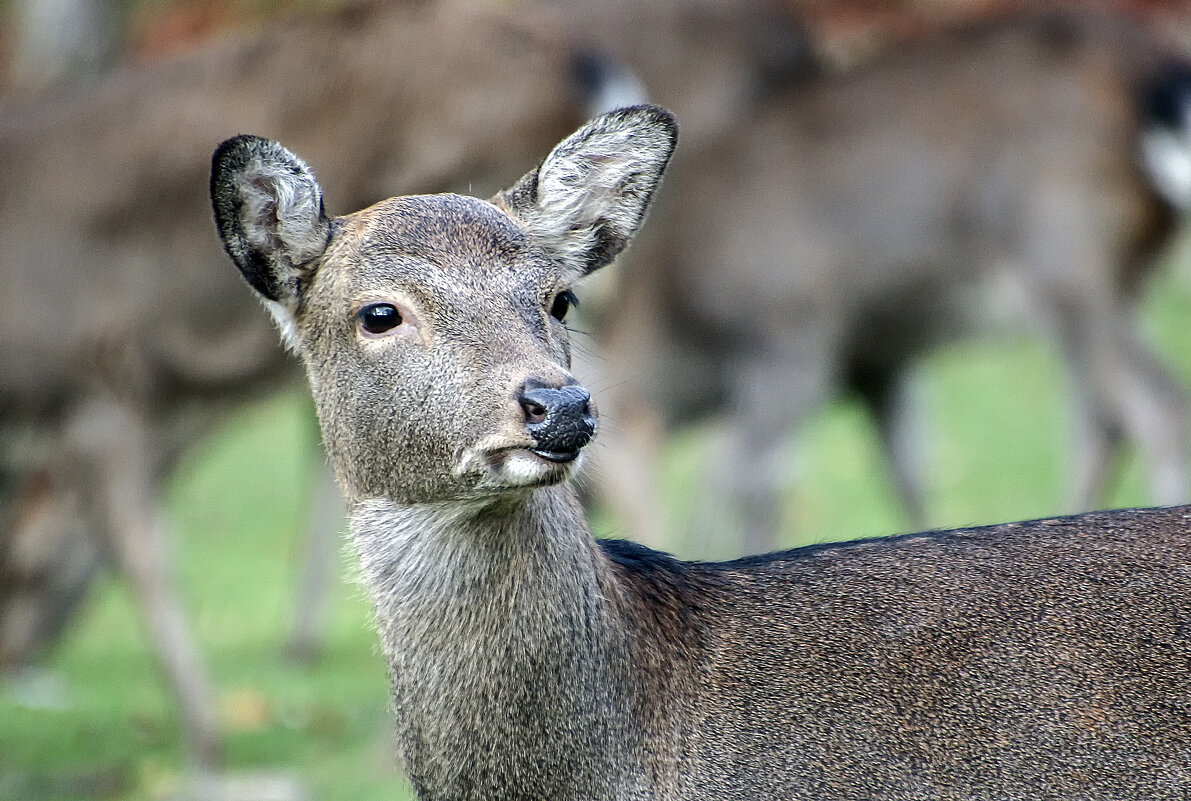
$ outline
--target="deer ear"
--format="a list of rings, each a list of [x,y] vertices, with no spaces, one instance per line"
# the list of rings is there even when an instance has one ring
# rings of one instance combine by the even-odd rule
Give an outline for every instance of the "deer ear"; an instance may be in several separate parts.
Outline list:
[[[642,105],[624,108],[596,117],[554,148],[540,166],[492,200],[520,222],[525,231],[549,254],[562,262],[579,277],[607,264],[627,246],[640,224],[677,141],[677,127],[672,114],[656,106]]]
[[[299,158],[276,142],[253,136],[239,136],[221,143],[213,157],[210,190],[218,229],[224,247],[247,281],[260,295],[282,308],[270,307],[283,323],[281,312],[294,313],[300,304],[302,283],[313,271],[317,260],[326,249],[331,231],[330,222],[324,211],[321,191],[310,169]]]

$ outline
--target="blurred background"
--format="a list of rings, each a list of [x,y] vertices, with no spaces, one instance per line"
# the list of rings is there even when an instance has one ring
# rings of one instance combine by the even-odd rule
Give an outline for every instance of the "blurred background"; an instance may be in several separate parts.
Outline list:
[[[0,7],[0,389],[0,799],[381,799],[408,793],[392,750],[386,681],[364,588],[357,584],[302,378],[217,243],[206,195],[210,153],[223,138],[246,131],[279,139],[312,165],[336,214],[403,192],[464,191],[484,197],[512,182],[593,111],[648,98],[677,112],[681,146],[639,243],[582,291],[572,330],[577,370],[601,402],[601,436],[584,482],[598,535],[635,538],[691,558],[728,557],[765,548],[1068,513],[1088,508],[1186,501],[1191,353],[1191,245],[1181,222],[1191,194],[1191,3],[1139,0],[1068,4],[979,0],[403,0],[357,3],[340,0],[2,0]]]

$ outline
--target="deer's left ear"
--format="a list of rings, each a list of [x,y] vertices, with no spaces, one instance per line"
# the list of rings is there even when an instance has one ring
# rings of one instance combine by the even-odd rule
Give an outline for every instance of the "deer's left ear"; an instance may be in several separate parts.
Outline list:
[[[553,149],[540,166],[492,201],[507,211],[548,254],[562,262],[576,278],[611,262],[628,244],[642,222],[645,212],[677,142],[677,126],[672,115],[660,107],[646,105],[624,108],[596,117]]]

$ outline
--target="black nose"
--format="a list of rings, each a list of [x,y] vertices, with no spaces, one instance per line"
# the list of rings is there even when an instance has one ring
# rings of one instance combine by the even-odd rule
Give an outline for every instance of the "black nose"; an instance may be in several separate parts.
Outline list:
[[[591,440],[596,430],[596,417],[590,405],[590,394],[586,388],[576,385],[553,388],[526,384],[518,399],[525,416],[527,430],[533,438],[536,446],[533,451],[544,458],[560,462],[570,461],[576,458],[581,448]]]

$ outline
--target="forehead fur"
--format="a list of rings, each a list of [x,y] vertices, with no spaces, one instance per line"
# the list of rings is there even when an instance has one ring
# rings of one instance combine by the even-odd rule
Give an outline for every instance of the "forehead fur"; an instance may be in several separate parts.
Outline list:
[[[475,198],[451,194],[394,197],[349,217],[357,227],[356,245],[358,257],[406,256],[434,266],[444,271],[470,271],[506,266],[526,249],[526,236],[510,217],[492,204]]]

